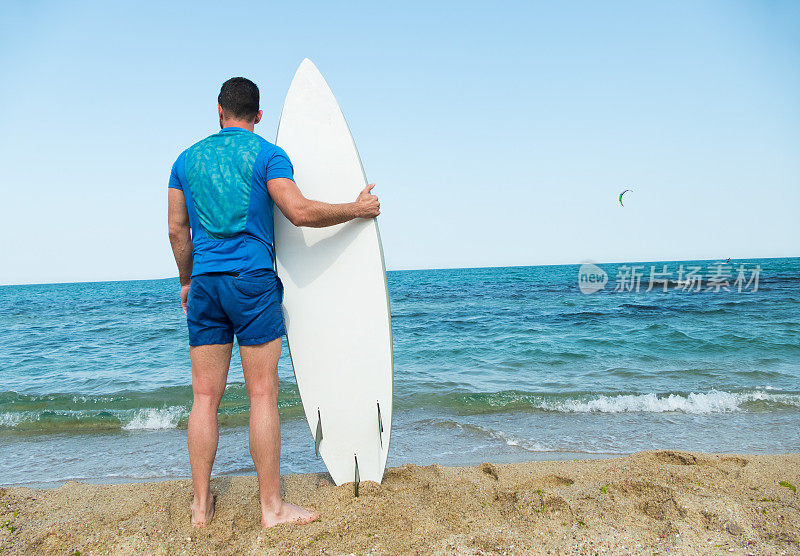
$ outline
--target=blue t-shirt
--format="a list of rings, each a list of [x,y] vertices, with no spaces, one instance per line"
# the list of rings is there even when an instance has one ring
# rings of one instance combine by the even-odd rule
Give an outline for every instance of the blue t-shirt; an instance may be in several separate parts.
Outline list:
[[[280,148],[245,128],[228,127],[185,150],[173,164],[169,187],[184,191],[192,234],[193,250],[193,265],[192,276],[213,272],[236,272],[241,273],[274,268],[273,217],[274,204],[267,190],[267,180],[279,178],[293,179],[293,167],[286,153]]]

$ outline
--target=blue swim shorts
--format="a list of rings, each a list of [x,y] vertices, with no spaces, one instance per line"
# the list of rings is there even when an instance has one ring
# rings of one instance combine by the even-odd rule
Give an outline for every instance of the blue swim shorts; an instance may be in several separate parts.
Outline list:
[[[240,345],[255,345],[265,343],[280,337],[286,333],[282,311],[283,285],[273,270],[263,270],[247,274],[225,273],[212,273],[196,275],[192,278],[187,303],[187,318],[190,346],[231,343],[235,334]]]

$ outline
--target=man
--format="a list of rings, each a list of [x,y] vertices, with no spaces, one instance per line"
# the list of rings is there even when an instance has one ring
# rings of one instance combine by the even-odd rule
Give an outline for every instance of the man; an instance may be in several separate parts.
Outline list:
[[[283,288],[275,272],[273,234],[273,205],[277,206],[295,226],[327,227],[358,218],[375,218],[381,209],[377,197],[370,193],[375,184],[368,185],[353,203],[331,204],[305,199],[293,180],[293,167],[285,152],[252,132],[262,116],[257,85],[238,76],[223,83],[217,102],[221,131],[202,140],[183,152],[174,163],[169,183],[168,211],[169,237],[180,275],[182,307],[187,316],[192,374],[193,402],[188,425],[188,446],[195,495],[190,508],[192,525],[203,528],[213,518],[214,500],[210,493],[210,477],[218,443],[217,410],[226,384],[234,334],[238,340],[246,388],[250,399],[249,444],[258,479],[263,528],[289,522],[307,523],[319,518],[318,514],[282,501],[280,493],[280,432],[277,406],[278,386],[277,367],[285,331],[281,307]]]

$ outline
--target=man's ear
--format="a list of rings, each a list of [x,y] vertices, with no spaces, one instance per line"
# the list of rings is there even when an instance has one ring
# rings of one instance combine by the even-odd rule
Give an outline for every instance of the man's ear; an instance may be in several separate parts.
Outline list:
[[[224,112],[222,107],[218,103],[218,110],[219,118],[222,119],[224,115]]]
[[[260,121],[263,115],[263,110],[259,110],[255,118],[254,123],[254,124],[258,124]]]

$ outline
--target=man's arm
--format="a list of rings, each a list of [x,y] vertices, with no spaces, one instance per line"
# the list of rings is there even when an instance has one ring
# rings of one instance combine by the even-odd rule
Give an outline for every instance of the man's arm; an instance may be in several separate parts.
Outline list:
[[[268,181],[267,186],[270,196],[281,211],[295,226],[324,227],[335,225],[357,218],[374,218],[380,214],[380,204],[377,197],[370,193],[375,184],[370,184],[362,191],[353,203],[332,204],[311,200],[304,197],[293,180],[286,178],[276,178]]]
[[[168,221],[169,237],[175,260],[178,266],[181,288],[181,302],[185,313],[192,270],[192,244],[188,214],[183,191],[170,187],[168,191]]]

